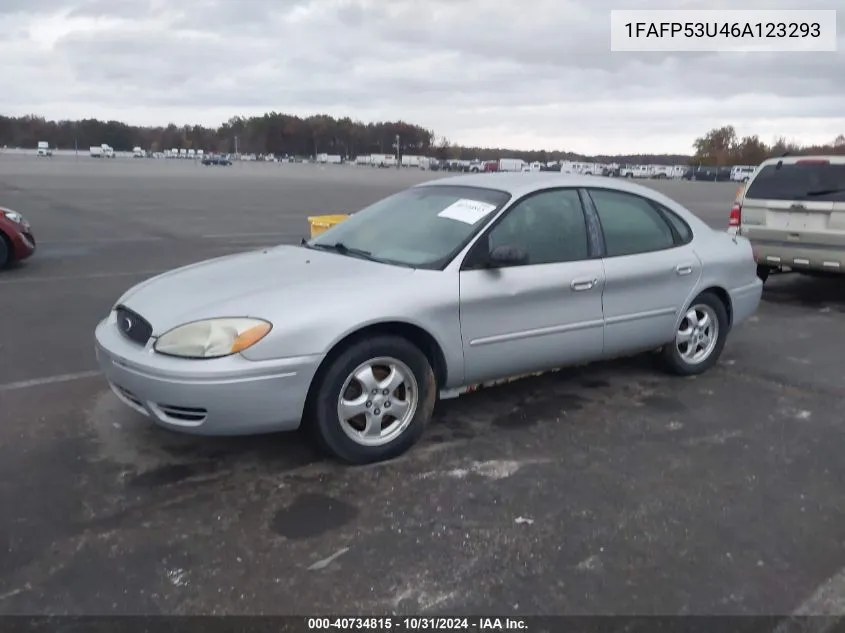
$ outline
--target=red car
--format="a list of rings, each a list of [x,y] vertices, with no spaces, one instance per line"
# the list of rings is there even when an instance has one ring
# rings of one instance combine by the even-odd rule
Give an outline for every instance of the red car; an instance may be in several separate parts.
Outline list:
[[[36,243],[29,224],[20,213],[0,207],[0,268],[15,262],[25,260],[34,253],[36,248]]]

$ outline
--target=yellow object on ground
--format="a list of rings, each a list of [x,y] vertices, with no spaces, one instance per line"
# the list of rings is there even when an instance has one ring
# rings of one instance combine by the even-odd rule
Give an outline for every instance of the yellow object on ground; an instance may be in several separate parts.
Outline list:
[[[307,218],[310,224],[311,238],[313,238],[339,223],[348,218],[349,214],[338,214],[332,215],[312,216]]]

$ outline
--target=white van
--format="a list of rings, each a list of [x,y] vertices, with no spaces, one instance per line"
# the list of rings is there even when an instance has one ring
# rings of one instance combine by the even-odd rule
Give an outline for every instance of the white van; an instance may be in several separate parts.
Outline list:
[[[733,166],[731,169],[730,178],[732,181],[739,182],[747,182],[753,174],[757,168],[753,166]]]

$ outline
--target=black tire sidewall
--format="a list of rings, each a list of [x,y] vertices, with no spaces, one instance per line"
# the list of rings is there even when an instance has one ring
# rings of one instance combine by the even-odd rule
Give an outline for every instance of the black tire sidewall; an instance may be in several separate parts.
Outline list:
[[[437,389],[434,373],[426,357],[421,350],[404,338],[393,336],[379,336],[356,342],[342,352],[331,364],[319,380],[312,410],[313,418],[310,423],[320,446],[336,458],[351,464],[364,464],[378,462],[397,457],[405,452],[419,440],[431,417],[436,399]],[[377,357],[392,357],[405,363],[414,374],[419,392],[419,400],[414,417],[403,433],[388,444],[375,447],[362,446],[350,438],[341,428],[337,413],[337,404],[341,388],[352,371],[362,363]]]
[[[0,270],[11,263],[12,252],[9,241],[5,234],[0,230]]]
[[[728,315],[725,305],[717,296],[708,291],[697,296],[685,309],[685,313],[694,305],[704,304],[713,309],[717,316],[719,331],[716,345],[710,356],[703,362],[695,365],[691,365],[685,362],[678,351],[673,338],[672,342],[663,347],[662,354],[662,360],[665,368],[672,373],[681,376],[689,376],[702,374],[717,364],[726,342],[730,327]]]

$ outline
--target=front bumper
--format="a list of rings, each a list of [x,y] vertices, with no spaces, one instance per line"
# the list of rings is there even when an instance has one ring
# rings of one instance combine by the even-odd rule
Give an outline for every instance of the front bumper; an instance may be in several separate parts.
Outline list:
[[[179,431],[203,435],[241,435],[292,430],[300,425],[308,390],[322,357],[318,355],[257,362],[250,361],[238,354],[220,359],[196,360],[173,358],[156,354],[149,345],[142,347],[124,338],[110,318],[99,323],[95,331],[95,349],[98,363],[113,392],[126,405],[162,426]]]
[[[17,230],[10,235],[12,246],[12,257],[13,261],[21,261],[26,259],[33,255],[36,249],[36,244],[35,239],[30,227],[26,226]]]

